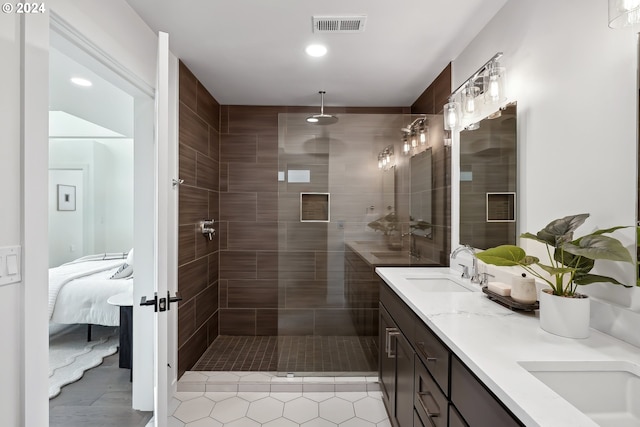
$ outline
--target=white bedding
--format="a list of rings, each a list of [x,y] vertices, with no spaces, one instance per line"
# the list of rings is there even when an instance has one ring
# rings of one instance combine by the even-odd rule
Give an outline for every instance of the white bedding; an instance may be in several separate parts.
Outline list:
[[[83,323],[110,326],[119,326],[119,308],[107,303],[108,297],[131,290],[134,281],[131,277],[122,279],[109,279],[123,263],[125,259],[95,260],[89,259],[81,259],[49,270],[49,314],[51,322],[69,324]]]

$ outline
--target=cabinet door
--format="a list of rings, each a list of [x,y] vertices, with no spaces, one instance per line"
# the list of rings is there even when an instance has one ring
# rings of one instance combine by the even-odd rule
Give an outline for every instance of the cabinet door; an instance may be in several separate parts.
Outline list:
[[[396,381],[396,393],[395,416],[400,427],[413,426],[413,417],[414,369],[414,353],[412,348],[409,343],[402,334],[395,335],[396,349],[396,368],[397,372]]]
[[[395,417],[396,372],[396,367],[395,354],[396,350],[395,346],[396,340],[392,339],[394,333],[399,332],[390,316],[381,303],[379,306],[379,372],[380,384],[384,402],[391,419]]]

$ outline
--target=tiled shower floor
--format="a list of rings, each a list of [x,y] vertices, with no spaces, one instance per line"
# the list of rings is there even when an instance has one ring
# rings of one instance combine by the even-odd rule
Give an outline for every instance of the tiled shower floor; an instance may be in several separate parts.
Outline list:
[[[327,372],[345,372],[350,374],[377,371],[378,337],[341,336],[219,336],[210,346],[191,370],[196,371],[267,371],[290,372],[312,372],[316,373]]]

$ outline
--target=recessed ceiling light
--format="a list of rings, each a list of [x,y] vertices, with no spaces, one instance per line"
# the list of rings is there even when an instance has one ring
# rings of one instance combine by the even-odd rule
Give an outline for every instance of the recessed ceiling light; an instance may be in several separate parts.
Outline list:
[[[319,57],[324,56],[327,52],[327,48],[322,45],[314,44],[306,47],[306,53],[311,56],[315,57]]]
[[[88,87],[92,86],[92,82],[86,79],[78,77],[74,77],[70,79],[72,83],[76,84],[76,85],[84,87]]]

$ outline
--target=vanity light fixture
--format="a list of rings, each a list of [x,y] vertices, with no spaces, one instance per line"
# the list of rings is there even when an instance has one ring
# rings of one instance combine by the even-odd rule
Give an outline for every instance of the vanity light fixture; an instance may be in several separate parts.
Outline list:
[[[395,166],[393,159],[393,146],[389,145],[382,150],[378,155],[378,168],[382,170],[387,170],[394,166]]]
[[[443,106],[444,126],[445,130],[455,130],[464,126],[462,114],[464,117],[464,121],[469,122],[474,120],[476,115],[480,114],[482,110],[478,104],[478,99],[484,99],[484,104],[495,104],[496,107],[507,99],[505,95],[505,68],[501,66],[498,60],[503,56],[502,52],[498,52],[455,90],[451,94],[448,100],[448,103]]]
[[[403,152],[404,154],[408,154],[410,152],[411,148],[411,147],[408,140],[407,133],[405,132],[403,132],[403,136],[402,140],[403,146]]]
[[[408,155],[411,150],[415,150],[419,145],[421,146],[425,145],[427,141],[428,125],[426,115],[421,115],[412,121],[408,126],[401,129],[402,135],[403,153]]]
[[[425,125],[424,120],[420,122],[419,131],[419,139],[420,145],[425,145],[427,140],[426,130],[426,126]]]
[[[608,0],[609,24],[608,24],[610,28],[622,28],[634,25],[640,23],[640,0]]]

